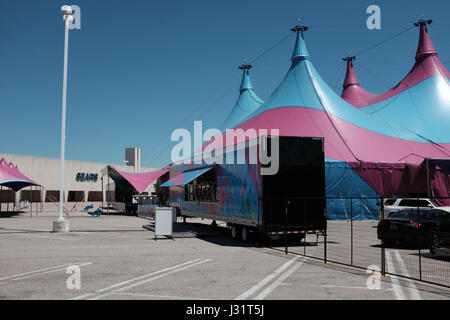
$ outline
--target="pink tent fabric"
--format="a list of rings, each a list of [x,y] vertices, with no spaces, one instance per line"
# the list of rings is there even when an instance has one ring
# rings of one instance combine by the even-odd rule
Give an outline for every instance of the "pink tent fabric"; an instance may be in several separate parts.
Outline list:
[[[149,172],[135,173],[131,173],[118,170],[112,166],[107,166],[111,169],[108,171],[112,178],[117,182],[115,178],[118,174],[118,176],[124,179],[140,193],[144,192],[147,187],[157,179],[169,171],[168,167],[158,170]]]
[[[369,92],[362,87],[359,82],[357,78],[354,69],[353,62],[351,59],[347,61],[347,69],[342,92],[341,97],[348,102],[358,108],[362,107],[367,105],[368,101],[375,99],[377,95]]]
[[[348,162],[352,169],[357,173],[374,188],[375,191],[381,195],[396,197],[408,197],[412,195],[424,194],[427,190],[427,173],[426,162],[424,161],[421,163],[388,163],[354,162]],[[431,197],[434,201],[443,205],[450,205],[450,199],[443,199],[439,197],[449,197],[450,183],[450,174],[436,165],[429,165],[429,181],[430,185]]]
[[[418,47],[416,53],[414,66],[405,78],[393,88],[381,94],[376,95],[368,92],[360,86],[353,69],[353,64],[348,62],[346,77],[344,83],[344,88],[341,96],[348,102],[358,108],[360,108],[374,104],[394,96],[414,86],[420,82],[431,77],[440,76],[450,78],[450,74],[441,62],[431,41],[426,25],[422,24],[420,27],[420,33]]]
[[[450,197],[450,174],[443,169],[438,166],[439,165],[435,165],[430,167],[430,182],[431,186],[430,187],[433,197],[437,197],[435,201],[441,205],[446,206],[450,206],[450,199],[439,199],[439,197]]]
[[[11,162],[8,164],[6,160],[3,157],[0,161],[0,184],[17,191],[27,186],[33,186],[31,185],[39,186],[39,184],[27,177],[19,171],[18,167]]]

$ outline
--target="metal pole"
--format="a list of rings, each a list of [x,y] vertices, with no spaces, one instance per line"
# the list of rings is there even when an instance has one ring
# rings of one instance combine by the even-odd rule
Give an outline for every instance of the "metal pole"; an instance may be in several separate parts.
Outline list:
[[[353,202],[353,198],[350,199],[351,203],[351,209],[350,213],[351,221],[351,266],[353,266]]]
[[[69,26],[72,20],[68,17],[72,16],[65,16],[65,31],[64,54],[63,84],[62,110],[61,142],[61,160],[60,167],[61,171],[60,175],[60,201],[59,220],[64,220],[63,214],[64,204],[64,178],[65,173],[64,169],[65,151],[65,138],[66,116],[66,107],[67,85],[67,80],[68,58],[68,53],[69,31]]]
[[[288,254],[288,203],[286,203],[285,208],[285,240],[285,254]]]
[[[104,209],[104,192],[103,179],[103,175],[101,178],[102,189],[101,187],[102,193],[102,212]]]
[[[304,223],[304,227],[306,227],[306,199],[304,199],[303,202],[303,211]],[[307,230],[305,230],[304,237],[304,256],[306,256],[306,252],[307,238]]]
[[[44,202],[43,193],[43,188],[41,185],[40,190],[40,212],[44,211],[43,210],[43,200]]]
[[[381,263],[382,275],[384,276],[386,275],[385,264],[385,249],[384,238],[384,234],[382,234],[381,247]],[[381,198],[380,205],[380,219],[383,220],[384,218],[384,203],[383,198]],[[384,232],[383,230],[382,232]]]
[[[325,224],[324,237],[324,263],[327,263],[327,199],[325,195],[324,202],[324,214],[326,225]]]
[[[429,160],[430,159],[426,158],[426,164],[427,180],[427,190],[428,198],[432,197],[431,196],[430,193],[430,189],[429,172]]]
[[[110,191],[109,189],[110,185],[109,171],[109,167],[108,169],[108,179],[107,183],[108,181],[107,188],[107,200],[108,216],[110,212],[109,209]]]
[[[30,193],[30,217],[32,217],[33,205],[33,186],[29,187],[31,188]]]
[[[420,230],[418,227],[417,232],[418,245],[419,255],[419,278],[421,282],[422,280],[422,273],[421,248],[421,241],[420,234]],[[418,197],[417,218],[417,223],[421,224],[420,223],[420,214],[419,199]]]

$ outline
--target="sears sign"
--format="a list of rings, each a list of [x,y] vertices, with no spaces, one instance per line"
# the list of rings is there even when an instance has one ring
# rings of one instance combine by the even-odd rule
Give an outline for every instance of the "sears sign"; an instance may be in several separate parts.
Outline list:
[[[98,174],[94,173],[77,173],[76,177],[76,181],[81,182],[96,182],[98,179]]]

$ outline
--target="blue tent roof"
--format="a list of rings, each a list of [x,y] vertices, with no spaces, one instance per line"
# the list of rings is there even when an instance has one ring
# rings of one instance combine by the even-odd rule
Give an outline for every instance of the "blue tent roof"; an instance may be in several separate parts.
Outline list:
[[[239,67],[243,69],[243,74],[240,89],[240,94],[238,99],[231,112],[227,118],[222,126],[222,131],[233,128],[242,122],[243,119],[257,109],[264,101],[257,96],[253,87],[249,73],[249,66],[244,67]]]
[[[411,130],[394,125],[385,119],[381,119],[377,117],[373,117],[364,112],[355,108],[333,91],[317,72],[312,63],[304,39],[304,29],[298,29],[295,46],[292,56],[292,64],[285,77],[279,86],[265,102],[260,107],[245,118],[242,122],[246,121],[268,110],[289,107],[301,107],[323,111],[329,114],[332,123],[334,117],[344,120],[358,127],[387,136],[413,141],[422,142],[427,142],[424,139]],[[346,137],[342,137],[347,140],[354,140],[356,137]],[[303,120],[299,118],[299,126]],[[340,131],[340,127],[336,127],[336,131]]]
[[[342,96],[349,103],[375,117],[386,120],[408,129],[439,144],[450,143],[450,132],[449,128],[450,118],[450,74],[441,62],[433,45],[426,25],[430,23],[422,20],[417,24],[421,27],[418,46],[414,64],[410,72],[394,87],[381,94],[371,94],[364,90],[357,81],[351,62],[349,62]]]

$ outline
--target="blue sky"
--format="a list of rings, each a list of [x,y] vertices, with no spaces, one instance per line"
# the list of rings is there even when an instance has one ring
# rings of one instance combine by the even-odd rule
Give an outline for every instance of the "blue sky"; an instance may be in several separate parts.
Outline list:
[[[306,34],[308,49],[317,70],[334,90],[340,92],[346,66],[341,58],[349,54],[354,54],[409,27],[423,15],[434,20],[429,28],[433,42],[443,62],[450,60],[450,2],[446,0],[423,1],[413,0],[379,1],[351,0],[341,1],[259,0],[125,1],[111,0],[61,1],[39,0],[1,0],[0,5],[0,89],[1,127],[0,152],[51,157],[60,157],[61,97],[64,29],[59,7],[64,4],[78,4],[82,12],[82,29],[70,31],[66,145],[66,159],[119,163],[124,159],[124,148],[134,146],[142,148],[141,166],[161,167],[169,163],[171,146],[170,135],[175,128],[192,128],[194,120],[203,120],[204,127],[219,127],[231,110],[238,95],[241,73],[237,66],[256,57],[289,33],[299,17],[310,29]],[[359,56],[357,62],[371,73],[356,65],[358,78],[365,88],[374,92],[382,92],[400,81],[412,67],[418,38],[418,29],[414,29]],[[250,75],[259,97],[266,100],[288,71],[294,40],[293,35],[255,63]],[[368,30],[365,25],[367,17],[366,9],[371,3],[381,6],[382,30]]]

